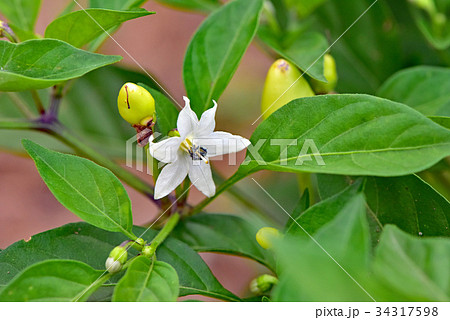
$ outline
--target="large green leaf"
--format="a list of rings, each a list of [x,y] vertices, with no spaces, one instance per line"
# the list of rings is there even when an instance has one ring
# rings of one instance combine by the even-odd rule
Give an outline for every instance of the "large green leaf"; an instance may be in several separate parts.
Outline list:
[[[263,0],[235,0],[227,4],[209,16],[199,28],[190,43],[185,57],[183,75],[187,94],[191,100],[193,109],[199,116],[212,105],[212,100],[218,100],[233,76],[245,52],[256,32],[263,4]]]
[[[250,258],[259,262],[271,269],[274,269],[274,262],[271,253],[261,248],[256,241],[256,235],[258,228],[242,218],[235,216],[220,214],[199,214],[182,220],[177,226],[173,233],[175,237],[186,243],[196,251],[207,252],[219,252],[242,256]]]
[[[122,10],[126,10],[139,7],[146,2],[148,1],[146,0],[89,0],[90,8],[102,8],[109,9]]]
[[[101,9],[87,9],[70,13],[58,18],[49,24],[45,32],[45,37],[64,41],[76,47],[81,47],[93,40],[104,33],[108,30],[121,24],[126,21],[153,14],[155,13],[144,10],[124,11]]]
[[[139,256],[129,266],[125,274],[118,283],[114,292],[113,301],[118,302],[173,302],[177,300],[179,292],[179,285],[177,273],[170,265],[164,262],[160,261],[151,260],[144,256]]]
[[[0,293],[0,301],[5,302],[50,302],[63,301],[67,302],[74,301],[83,301],[88,298],[90,291],[95,288],[92,286],[104,272],[95,270],[86,264],[81,262],[68,260],[49,260],[32,265],[14,278]]]
[[[382,227],[387,224],[394,224],[402,230],[411,234],[429,237],[430,236],[445,236],[450,237],[450,203],[440,194],[424,181],[417,176],[413,175],[389,178],[373,177],[367,177],[364,186],[364,191],[367,203],[367,209],[369,217],[372,217],[378,223],[378,231],[381,231]],[[332,196],[347,187],[351,180],[344,176],[322,175],[318,175],[317,179],[320,193],[322,198],[329,198],[325,202],[336,196]]]
[[[350,200],[346,204],[338,213],[335,219],[325,225],[314,234],[314,241],[309,238],[288,237],[275,247],[278,263],[279,284],[275,287],[272,297],[274,301],[372,301],[370,292],[366,290],[366,271],[368,267],[370,252],[370,247],[368,226],[365,218],[364,197],[360,194]]]
[[[303,231],[305,230],[312,235],[316,233],[320,228],[334,219],[346,206],[353,199],[360,196],[361,192],[361,181],[359,181],[351,186],[347,187],[344,191],[318,203],[312,206],[304,212],[289,225],[291,226],[287,229],[286,233],[290,235],[307,236],[307,234]]]
[[[220,6],[220,1],[218,0],[156,0],[159,2],[166,5],[176,8],[187,10],[192,10],[199,11],[208,12],[212,11],[216,9]]]
[[[403,70],[395,74],[385,82],[378,91],[378,96],[402,103],[407,105],[428,116],[450,116],[450,69],[448,68],[425,66],[420,66]]]
[[[327,52],[328,44],[326,38],[318,32],[304,32],[291,34],[283,37],[270,31],[266,28],[260,28],[258,32],[258,36],[266,44],[276,51],[279,55],[292,62],[299,68],[309,76],[320,81],[326,82],[324,75],[324,60],[323,55]]]
[[[0,285],[5,285],[17,274],[29,266],[38,262],[50,259],[72,259],[86,263],[96,269],[104,269],[105,262],[111,250],[127,238],[119,233],[111,233],[82,222],[70,224],[32,236],[30,240],[17,242],[0,252]],[[187,245],[177,239],[169,238],[157,250],[157,259],[168,263],[175,268],[179,277],[180,285],[180,295],[199,294],[226,300],[238,300],[238,298],[225,289],[216,279],[200,256]],[[151,241],[157,232],[153,230],[134,226],[133,232],[147,241]],[[129,257],[133,257],[138,253],[133,249],[129,249]]]
[[[390,288],[390,291],[400,297],[397,301],[401,300],[412,301],[450,301],[450,240],[437,238],[433,239],[421,239],[409,235],[402,232],[394,226],[387,226],[382,234],[380,243],[376,251],[374,266],[375,276],[384,284]]]
[[[28,140],[24,140],[23,145],[35,162],[39,172],[42,178],[56,198],[69,210],[90,224],[109,231],[121,232],[129,236],[131,235],[132,221],[131,204],[126,191],[118,179],[108,170],[96,164],[89,160],[48,150]]]
[[[16,27],[26,32],[33,32],[36,21],[38,16],[41,3],[41,0],[10,0],[6,1],[0,1],[0,13],[8,19],[8,21],[12,26],[15,30]]]
[[[314,172],[355,175],[396,176],[408,174],[426,169],[450,154],[450,131],[438,125],[419,113],[404,105],[375,97],[363,95],[326,95],[295,100],[275,112],[256,129],[251,139],[252,144],[261,146],[258,150],[259,157],[249,153],[249,161],[244,162],[237,174],[241,176],[262,169],[296,172]],[[280,142],[274,139],[284,139],[285,146],[280,148]]]
[[[42,39],[38,40],[31,40],[18,44],[11,43],[6,41],[0,41],[0,76],[0,91],[21,91],[46,88],[68,80],[80,77],[89,72],[98,68],[121,61],[121,57],[117,56],[108,56],[87,52],[76,48],[62,41],[50,39]]]

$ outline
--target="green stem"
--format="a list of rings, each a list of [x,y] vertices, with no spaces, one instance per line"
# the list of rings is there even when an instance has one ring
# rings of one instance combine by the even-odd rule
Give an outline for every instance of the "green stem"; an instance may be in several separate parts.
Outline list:
[[[304,194],[305,189],[309,189],[309,193],[310,201],[311,205],[315,203],[314,189],[311,177],[311,173],[303,172],[297,174],[297,178],[299,187],[300,195]]]
[[[244,207],[258,214],[265,219],[269,218],[272,215],[265,208],[258,206],[256,201],[252,200],[250,196],[247,195],[241,190],[235,186],[231,186],[226,192],[236,200]],[[225,178],[215,171],[213,171],[213,176],[215,181],[217,181],[221,184],[225,182]]]
[[[216,192],[212,197],[208,198],[205,199],[192,209],[186,216],[190,216],[194,215],[202,210],[208,205],[223,192],[225,191],[242,179],[248,175],[243,174],[239,174],[238,175],[239,171],[236,173],[231,177],[219,186],[219,187],[216,191]]]
[[[10,92],[6,94],[8,95],[8,96],[22,114],[29,119],[34,117],[32,116],[34,116],[32,112],[28,109],[28,107],[18,95],[17,93],[12,93]]]
[[[37,91],[36,90],[32,90],[31,93],[33,99],[35,103],[37,109],[40,115],[41,113],[41,115],[45,114],[45,109],[40,97]]]
[[[150,249],[146,252],[146,256],[151,257],[153,256],[157,249],[160,244],[164,242],[164,241],[169,235],[173,230],[179,221],[181,216],[177,212],[170,216],[170,217],[164,226],[156,236],[151,242],[149,248]]]
[[[90,159],[98,164],[107,168],[113,172],[117,177],[138,191],[142,193],[159,205],[159,202],[154,200],[153,195],[153,187],[113,161],[99,153],[76,137],[71,134],[67,128],[57,122],[53,123],[44,123],[39,121],[11,120],[4,119],[0,121],[0,129],[23,130],[35,130],[47,133],[53,136],[73,149],[77,154]]]
[[[107,168],[113,172],[116,176],[138,191],[146,195],[153,200],[153,189],[150,185],[108,158],[100,154],[92,148],[84,143],[79,139],[71,134],[68,129],[60,125],[52,126],[52,130],[51,134],[76,151],[80,155],[89,158],[98,164]]]
[[[112,273],[106,273],[101,277],[94,282],[88,289],[89,290],[84,291],[78,296],[72,301],[74,302],[83,301],[87,300],[92,293],[93,293],[98,289],[108,280],[112,277]]]

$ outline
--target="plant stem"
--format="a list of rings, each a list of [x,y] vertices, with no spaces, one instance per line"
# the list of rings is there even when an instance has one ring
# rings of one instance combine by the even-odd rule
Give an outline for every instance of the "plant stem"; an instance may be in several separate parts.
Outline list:
[[[40,120],[10,120],[4,119],[0,121],[0,129],[21,130],[35,130],[44,132],[53,136],[73,149],[76,153],[93,161],[100,165],[105,167],[112,171],[116,176],[127,184],[145,195],[159,206],[160,205],[159,201],[155,201],[153,197],[153,187],[113,161],[99,153],[95,150],[70,133],[68,129],[58,122],[48,123],[43,122]]]
[[[32,116],[34,116],[32,112],[28,109],[28,107],[18,95],[17,93],[13,93],[9,92],[11,93],[7,93],[8,96],[22,114],[29,119],[34,117]]]
[[[52,126],[51,134],[76,151],[80,155],[89,158],[98,164],[107,168],[113,172],[116,176],[138,191],[148,196],[153,202],[153,187],[150,185],[108,158],[100,154],[95,150],[70,133],[68,129],[58,123],[57,125]]]
[[[37,109],[40,115],[41,113],[41,115],[45,114],[45,109],[38,93],[36,90],[32,90],[31,93],[33,99],[35,103]]]
[[[112,277],[113,274],[109,273],[106,273],[101,277],[96,280],[88,289],[88,290],[83,291],[82,293],[73,300],[73,302],[86,301],[84,300],[89,298],[88,297],[100,287],[108,280]]]
[[[177,212],[172,215],[171,215],[164,226],[156,236],[151,242],[149,247],[150,247],[149,251],[147,253],[149,257],[152,257],[156,251],[159,245],[164,242],[164,241],[169,235],[173,230],[179,221],[180,220],[180,216],[178,212]]]
[[[235,186],[231,186],[227,191],[227,193],[240,203],[244,207],[261,215],[266,219],[270,217],[270,213],[266,209],[255,204],[257,202],[253,200],[241,190]],[[227,180],[217,172],[213,171],[214,180],[218,181],[221,185],[223,183]]]
[[[245,177],[247,176],[243,174],[238,174],[238,172],[231,177],[220,185],[216,192],[212,197],[208,198],[205,199],[192,209],[186,216],[190,216],[194,215],[202,210],[216,198],[223,192]]]

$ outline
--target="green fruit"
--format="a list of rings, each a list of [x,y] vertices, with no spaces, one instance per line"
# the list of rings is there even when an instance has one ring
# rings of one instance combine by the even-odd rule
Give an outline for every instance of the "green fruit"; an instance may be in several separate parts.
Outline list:
[[[286,61],[287,60],[279,59],[269,69],[266,80],[262,98],[262,107],[261,109],[264,120],[274,112],[291,101],[300,98],[314,96],[314,93],[306,80],[298,68]]]
[[[261,247],[265,249],[269,249],[273,247],[273,241],[281,237],[280,233],[277,229],[269,227],[263,227],[258,231],[256,235],[256,239],[258,243]]]
[[[155,109],[155,101],[151,94],[147,90],[142,87],[132,83],[126,83],[121,89],[119,93],[118,100],[118,106],[119,112],[123,119],[133,125],[147,125],[150,119],[154,117]]]
[[[313,87],[316,94],[326,94],[334,91],[338,80],[338,78],[335,59],[329,54],[325,54],[324,59],[324,75],[327,81],[327,83],[319,81],[312,79],[311,83]]]

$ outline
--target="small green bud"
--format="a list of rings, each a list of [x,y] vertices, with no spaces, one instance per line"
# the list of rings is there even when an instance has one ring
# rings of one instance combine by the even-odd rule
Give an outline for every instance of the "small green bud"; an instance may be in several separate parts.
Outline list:
[[[136,243],[141,246],[144,246],[146,242],[145,240],[141,238],[137,238],[135,241],[135,243]]]
[[[338,76],[337,72],[335,59],[329,54],[324,54],[324,75],[327,81],[327,83],[312,79],[311,83],[313,87],[316,94],[326,94],[334,91],[338,80]]]
[[[155,250],[152,245],[147,245],[147,247],[146,245],[142,251],[142,255],[146,256],[146,257],[150,258],[154,255],[155,251]]]
[[[267,75],[262,97],[261,111],[264,119],[268,117],[274,112],[291,101],[300,98],[314,96],[314,93],[310,86],[297,67],[282,59],[278,59],[270,68]]]
[[[255,279],[251,281],[250,286],[250,291],[255,294],[258,295],[264,294],[272,289],[272,287],[278,283],[278,279],[272,275],[264,274]]]
[[[120,271],[127,260],[128,254],[127,255],[127,250],[125,246],[116,246],[110,253],[108,258],[105,263],[105,266],[107,270],[111,273],[116,273]]]
[[[140,125],[147,126],[150,120],[154,118],[155,110],[155,101],[151,94],[144,88],[132,83],[126,83],[120,90],[118,98],[118,106],[119,112],[123,119],[133,125]]]
[[[263,227],[258,231],[256,235],[256,239],[258,243],[261,247],[265,249],[269,249],[273,247],[273,241],[281,237],[280,233],[277,229],[269,227]]]

